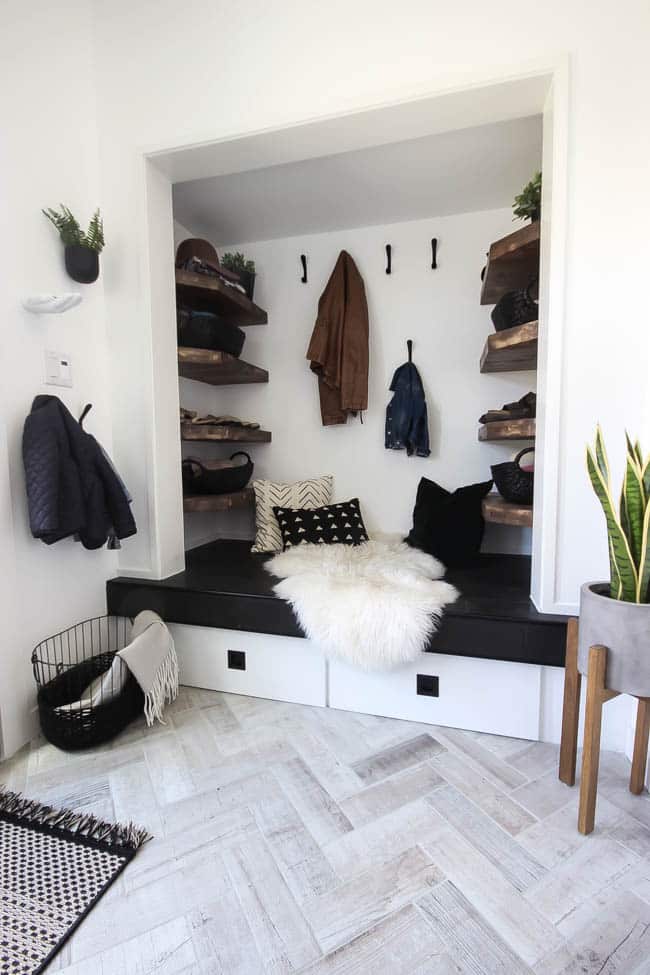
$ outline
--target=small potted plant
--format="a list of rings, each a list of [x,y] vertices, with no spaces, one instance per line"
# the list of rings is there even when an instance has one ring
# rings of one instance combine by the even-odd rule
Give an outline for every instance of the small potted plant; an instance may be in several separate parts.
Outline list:
[[[611,493],[609,466],[602,435],[598,427],[594,449],[587,448],[587,466],[590,479],[605,514],[610,564],[610,582],[583,584],[581,591],[578,656],[578,666],[581,673],[587,674],[589,647],[603,644],[607,649],[606,689],[643,697],[650,697],[650,456],[644,458],[638,441],[633,444],[628,436],[624,479],[618,509]]]
[[[75,281],[88,284],[94,282],[99,274],[99,256],[105,244],[102,218],[99,209],[95,211],[86,232],[82,231],[78,222],[69,209],[61,203],[59,212],[48,207],[42,211],[58,230],[65,249],[65,266],[68,274]]]
[[[542,173],[538,171],[520,193],[514,199],[513,207],[514,219],[528,219],[532,222],[539,221],[541,214],[541,195]]]
[[[221,261],[222,266],[238,275],[241,283],[245,290],[247,297],[251,300],[253,299],[256,271],[254,260],[247,260],[241,252],[227,253],[222,256]]]

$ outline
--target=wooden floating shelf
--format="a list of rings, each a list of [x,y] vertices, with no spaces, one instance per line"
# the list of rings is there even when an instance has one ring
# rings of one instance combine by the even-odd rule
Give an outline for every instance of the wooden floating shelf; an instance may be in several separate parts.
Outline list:
[[[480,426],[478,433],[478,440],[486,442],[535,439],[536,423],[535,419],[518,419],[512,420],[494,421]]]
[[[177,301],[195,310],[208,311],[228,318],[231,323],[240,326],[248,326],[266,324],[268,320],[267,313],[253,302],[237,288],[226,284],[223,279],[187,271],[182,269],[176,269],[176,289]]]
[[[480,373],[493,373],[511,371],[520,371],[536,369],[537,365],[538,331],[538,322],[534,321],[523,325],[493,333],[487,338],[480,360]]]
[[[532,527],[533,521],[533,505],[518,505],[507,501],[497,494],[490,494],[483,500],[482,505],[483,516],[486,522],[522,527]]]
[[[539,274],[540,238],[540,222],[536,221],[491,244],[481,292],[481,304],[494,304],[507,292],[528,286]]]
[[[219,351],[184,347],[178,347],[178,367],[180,376],[186,378],[216,386],[259,383],[266,383],[269,379],[268,371],[253,365],[227,353]]]
[[[247,506],[253,503],[254,493],[252,489],[247,488],[240,491],[227,494],[211,495],[184,495],[183,502],[183,508],[185,512],[219,512]]]
[[[189,422],[181,422],[181,440],[189,442],[201,441],[210,442],[243,443],[271,443],[272,436],[271,432],[259,429],[253,429],[242,427],[202,424],[197,424]]]

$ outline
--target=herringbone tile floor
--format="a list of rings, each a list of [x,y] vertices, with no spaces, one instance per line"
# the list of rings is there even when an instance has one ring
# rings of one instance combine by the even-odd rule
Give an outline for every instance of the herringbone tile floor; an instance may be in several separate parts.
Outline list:
[[[169,713],[168,725],[148,730],[138,722],[110,747],[71,757],[40,740],[0,768],[0,781],[40,799],[146,825],[155,835],[76,933],[51,968],[67,975],[278,975],[299,971],[313,975],[500,975],[528,973],[539,975],[639,975],[650,972],[650,797],[632,797],[627,790],[628,763],[623,757],[604,754],[595,834],[585,839],[576,830],[577,793],[557,782],[557,747],[330,710],[318,709],[185,688]]]

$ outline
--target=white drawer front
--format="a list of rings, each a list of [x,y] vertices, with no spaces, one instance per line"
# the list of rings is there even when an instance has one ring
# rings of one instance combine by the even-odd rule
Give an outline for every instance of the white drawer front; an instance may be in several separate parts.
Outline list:
[[[200,687],[238,694],[311,705],[326,706],[326,669],[325,660],[308,639],[296,638],[181,624],[170,624],[179,657],[181,683],[190,686]],[[235,668],[242,662],[241,653],[245,654],[245,670]]]
[[[337,661],[329,661],[329,705],[334,708],[529,739],[538,740],[540,732],[540,703],[541,667],[533,665],[424,653],[418,661],[389,672],[375,673],[362,672]],[[427,684],[426,678],[437,677],[439,697],[417,694],[417,675],[424,677],[420,684]]]

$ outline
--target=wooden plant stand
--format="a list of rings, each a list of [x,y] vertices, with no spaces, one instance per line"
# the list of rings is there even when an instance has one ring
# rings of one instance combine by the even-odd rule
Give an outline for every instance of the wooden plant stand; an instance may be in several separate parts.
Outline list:
[[[585,720],[578,823],[579,833],[590,834],[594,828],[599,766],[602,710],[604,703],[618,696],[619,692],[605,689],[607,648],[603,646],[592,646],[589,652]],[[563,710],[559,773],[560,780],[571,787],[575,784],[581,682],[582,677],[578,669],[578,619],[569,619],[567,635]],[[636,728],[629,790],[638,796],[644,789],[650,729],[650,698],[638,697]]]

